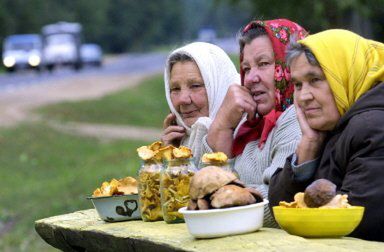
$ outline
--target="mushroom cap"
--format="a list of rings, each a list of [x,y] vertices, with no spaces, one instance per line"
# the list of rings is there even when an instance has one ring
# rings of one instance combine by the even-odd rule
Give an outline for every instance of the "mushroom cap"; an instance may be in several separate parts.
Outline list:
[[[331,181],[324,179],[318,179],[310,184],[305,190],[304,195],[304,201],[307,206],[311,208],[318,207],[322,206],[328,203],[335,197],[336,193],[336,185],[331,182]]]
[[[252,204],[256,202],[256,200],[249,190],[246,189],[235,185],[230,184],[232,185],[226,185],[222,187],[213,194],[212,193],[211,199],[211,203],[212,207],[217,208],[222,208],[236,206],[240,206]]]
[[[195,174],[192,178],[190,184],[190,197],[192,200],[196,200],[214,192],[223,186],[228,184],[237,179],[237,178],[234,174],[216,166],[208,166],[203,168],[197,172]]]

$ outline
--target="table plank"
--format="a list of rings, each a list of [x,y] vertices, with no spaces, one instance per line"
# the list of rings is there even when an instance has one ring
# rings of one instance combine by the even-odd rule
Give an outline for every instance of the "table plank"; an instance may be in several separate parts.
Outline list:
[[[101,220],[94,209],[90,209],[39,220],[35,222],[35,229],[46,242],[55,247],[65,251],[153,251],[157,252],[166,251],[280,251],[362,251],[384,251],[384,243],[365,241],[353,238],[323,239],[306,239],[301,237],[290,235],[283,230],[267,228],[263,228],[256,232],[240,235],[211,239],[195,239],[189,234],[186,224],[167,224],[163,221],[153,222],[144,222],[139,220],[113,223],[107,223]]]

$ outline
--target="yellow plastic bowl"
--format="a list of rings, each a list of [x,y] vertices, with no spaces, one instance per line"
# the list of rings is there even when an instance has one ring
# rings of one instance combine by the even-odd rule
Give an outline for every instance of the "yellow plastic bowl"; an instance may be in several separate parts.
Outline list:
[[[287,208],[279,206],[275,206],[273,209],[274,215],[276,220],[282,229],[293,235],[296,235],[304,237],[339,237],[348,235],[358,226],[363,216],[364,211],[364,207],[356,206],[349,208],[328,209],[324,208]]]

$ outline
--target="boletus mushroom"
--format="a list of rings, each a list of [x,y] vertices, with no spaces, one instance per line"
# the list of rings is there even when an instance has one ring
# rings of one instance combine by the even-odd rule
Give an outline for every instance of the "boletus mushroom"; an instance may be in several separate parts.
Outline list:
[[[217,208],[222,208],[234,206],[240,206],[245,205],[252,204],[256,202],[256,200],[249,191],[244,188],[234,185],[229,184],[231,185],[226,185],[217,190],[210,198],[212,207]]]
[[[195,174],[192,178],[190,184],[190,196],[192,200],[196,200],[200,198],[204,198],[207,195],[212,193],[220,188],[225,185],[228,184],[237,179],[237,178],[233,173],[226,171],[219,167],[215,166],[208,166],[203,168],[197,172]]]
[[[310,184],[305,190],[304,195],[304,201],[308,208],[314,208],[322,206],[330,202],[336,195],[336,185],[331,182],[331,181],[324,179],[318,179]]]
[[[195,173],[190,182],[190,201],[188,205],[188,210],[204,210],[212,208],[223,208],[235,206],[241,206],[263,201],[262,195],[255,189],[245,187],[244,183],[239,180],[234,174],[219,167],[215,166],[208,166]]]

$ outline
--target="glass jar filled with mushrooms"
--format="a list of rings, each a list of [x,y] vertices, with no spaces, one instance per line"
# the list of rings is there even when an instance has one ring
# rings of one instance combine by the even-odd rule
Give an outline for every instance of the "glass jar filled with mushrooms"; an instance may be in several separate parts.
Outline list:
[[[139,171],[139,188],[138,186],[140,211],[141,215],[143,221],[157,221],[163,219],[161,207],[160,192],[160,181],[161,171],[163,168],[163,164],[150,160],[148,161],[144,161]]]
[[[163,146],[161,142],[155,142],[150,145],[141,147],[137,149],[138,155],[143,161],[141,167],[139,171],[138,189],[139,193],[139,203],[141,216],[143,221],[157,221],[163,219],[162,215],[160,195],[160,181],[161,171],[163,168],[163,155],[167,148]]]
[[[162,207],[163,217],[165,222],[170,223],[176,223],[185,222],[182,214],[177,211],[181,208],[187,206],[190,198],[189,193],[190,182],[197,169],[195,167],[193,158],[176,158],[176,159],[165,161],[165,165],[161,177],[161,181],[160,190]]]

